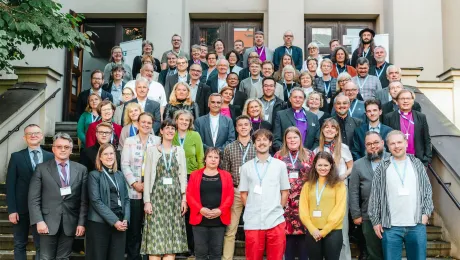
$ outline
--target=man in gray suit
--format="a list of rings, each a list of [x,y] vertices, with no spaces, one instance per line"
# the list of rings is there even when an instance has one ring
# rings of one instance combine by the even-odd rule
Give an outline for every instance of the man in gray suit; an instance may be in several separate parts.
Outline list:
[[[256,31],[254,35],[254,40],[255,44],[253,47],[246,49],[246,50],[243,56],[243,66],[246,67],[248,66],[248,57],[251,52],[257,52],[261,61],[263,62],[266,60],[272,61],[273,59],[273,50],[269,49],[268,47],[264,46],[264,33],[261,31]]]
[[[30,182],[28,199],[29,207],[30,221],[31,225],[37,224],[37,230],[40,235],[41,260],[62,259],[69,259],[72,249],[73,240],[75,236],[83,236],[85,233],[85,224],[86,220],[88,203],[87,198],[87,169],[83,165],[70,161],[69,159],[73,146],[72,138],[66,133],[57,133],[53,139],[53,146],[54,160],[50,160],[37,166]]]
[[[379,133],[372,131],[367,131],[365,138],[366,156],[358,160],[354,163],[348,188],[349,196],[349,203],[350,211],[354,224],[362,227],[363,232],[366,242],[366,246],[369,257],[368,259],[383,259],[383,255],[381,241],[376,235],[368,214],[368,204],[371,191],[374,172],[381,160],[390,156],[390,153],[385,152],[384,143]]]
[[[224,148],[235,140],[235,132],[233,123],[232,119],[229,118],[220,114],[221,106],[223,101],[221,95],[217,93],[212,93],[209,98],[208,105],[210,110],[209,114],[199,117],[195,122],[195,129],[200,135],[202,139],[203,143],[204,151],[209,147],[216,147],[223,152]]]

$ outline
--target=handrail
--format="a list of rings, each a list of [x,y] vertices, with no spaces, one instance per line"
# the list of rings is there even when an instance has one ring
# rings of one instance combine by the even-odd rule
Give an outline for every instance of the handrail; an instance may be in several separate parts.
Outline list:
[[[428,167],[433,175],[437,180],[438,182],[450,198],[455,205],[460,211],[460,203],[455,197],[453,194],[449,189],[446,184],[445,184],[441,178],[433,168],[431,165],[428,165]]]
[[[8,131],[8,134],[0,140],[0,144],[1,144],[6,140],[14,133],[20,130],[18,129],[28,120],[41,108],[48,102],[53,98],[54,98],[59,91],[61,91],[61,88],[59,88],[54,92],[45,100],[34,110],[23,120],[16,126],[12,130]]]

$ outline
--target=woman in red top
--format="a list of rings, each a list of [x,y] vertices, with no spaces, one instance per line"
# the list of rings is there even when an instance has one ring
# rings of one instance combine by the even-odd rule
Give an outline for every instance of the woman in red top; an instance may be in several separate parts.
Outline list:
[[[187,202],[190,208],[190,223],[192,226],[195,247],[194,251],[197,260],[206,259],[221,259],[223,248],[223,242],[226,229],[226,226],[230,224],[231,216],[231,207],[233,203],[234,193],[233,181],[230,173],[217,168],[220,162],[220,152],[218,148],[210,147],[205,151],[205,168],[198,170],[191,173],[186,192]]]
[[[89,125],[86,135],[86,147],[91,147],[97,143],[96,132],[96,126],[102,122],[106,122],[112,125],[114,131],[112,135],[110,143],[114,145],[117,149],[119,142],[119,138],[123,127],[119,125],[112,122],[114,113],[116,108],[114,104],[108,100],[103,100],[105,101],[100,102],[97,108],[97,111],[101,118],[99,121],[94,122]]]
[[[306,230],[299,217],[299,201],[302,188],[305,182],[307,182],[312,167],[312,163],[314,158],[314,152],[302,147],[301,134],[297,127],[292,126],[285,130],[282,149],[276,153],[275,152],[274,158],[279,159],[286,163],[288,169],[289,181],[291,186],[285,210],[284,216],[286,220],[286,227],[285,231],[286,235],[286,241],[285,260],[293,260],[295,259],[304,260],[308,259],[305,241]]]
[[[333,63],[333,67],[331,72],[331,76],[335,78],[337,78],[339,74],[343,72],[347,72],[352,77],[357,76],[357,72],[355,68],[349,65],[347,65],[349,62],[349,55],[346,48],[342,46],[340,46],[336,48],[331,56],[331,59]]]

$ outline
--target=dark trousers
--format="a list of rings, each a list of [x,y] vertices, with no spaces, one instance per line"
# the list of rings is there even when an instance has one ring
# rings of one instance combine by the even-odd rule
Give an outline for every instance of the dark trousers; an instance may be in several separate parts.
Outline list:
[[[61,217],[59,229],[55,235],[40,235],[40,260],[69,260],[70,255],[72,251],[72,245],[74,240],[74,236],[67,236],[64,231],[63,226],[63,221]]]
[[[107,225],[109,224],[91,221],[87,220],[86,245],[86,259],[97,260],[124,260],[124,252],[126,240],[126,232],[121,232],[117,230],[112,226]]]
[[[130,199],[130,221],[126,236],[127,236],[126,242],[126,246],[127,260],[141,260],[140,250],[142,237],[142,231],[144,212],[144,204],[142,199]]]
[[[312,235],[307,231],[306,238],[306,242],[308,254],[310,260],[323,260],[324,258],[327,260],[339,260],[343,241],[342,230],[332,230],[327,236],[316,242]]]
[[[307,250],[306,243],[305,241],[306,237],[305,235],[286,235],[286,243],[285,260],[295,260],[297,256],[297,260],[308,260]]]
[[[19,222],[13,226],[14,242],[14,259],[19,260],[27,260],[26,251],[26,247],[28,243],[28,237],[30,228],[33,236],[33,239],[36,250],[35,260],[40,260],[40,239],[39,235],[37,231],[36,225],[30,226],[30,218],[28,213],[24,214],[19,214]]]
[[[188,245],[189,253],[194,254],[194,240],[192,226],[189,222],[190,216],[190,211],[188,210],[185,215],[185,221],[186,229],[187,241]],[[190,175],[188,175],[187,177],[188,181],[190,179]]]
[[[364,220],[362,223],[362,227],[364,238],[365,236],[367,250],[368,254],[368,260],[382,260],[383,258],[382,242],[376,235],[371,222],[370,220]]]
[[[193,226],[192,228],[193,232],[195,248],[195,254],[196,260],[220,260],[222,257],[223,247],[223,243],[226,227],[224,226],[217,227],[213,227]]]

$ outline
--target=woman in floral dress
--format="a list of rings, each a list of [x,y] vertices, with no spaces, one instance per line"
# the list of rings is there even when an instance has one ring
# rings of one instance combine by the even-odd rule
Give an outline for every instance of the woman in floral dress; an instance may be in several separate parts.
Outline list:
[[[297,127],[289,127],[284,134],[282,149],[276,153],[273,157],[281,160],[287,164],[289,179],[291,187],[284,215],[286,220],[286,241],[285,260],[292,260],[296,259],[303,260],[308,260],[305,243],[305,234],[306,230],[299,218],[299,203],[300,193],[304,184],[308,179],[315,154],[307,149],[302,147],[301,134]]]
[[[173,146],[172,143],[176,130],[175,122],[170,119],[165,119],[162,123],[160,130],[162,141],[161,145],[155,146],[148,148],[146,156],[146,163],[144,175],[144,210],[146,214],[141,247],[141,254],[148,255],[150,260],[162,259],[175,259],[175,254],[188,251],[187,239],[183,214],[187,212],[187,203],[185,199],[185,195],[187,178],[187,172],[185,154],[184,150],[179,146]]]

